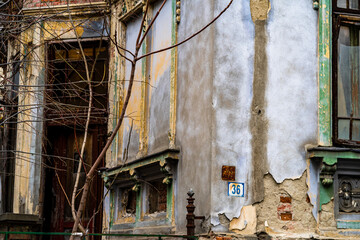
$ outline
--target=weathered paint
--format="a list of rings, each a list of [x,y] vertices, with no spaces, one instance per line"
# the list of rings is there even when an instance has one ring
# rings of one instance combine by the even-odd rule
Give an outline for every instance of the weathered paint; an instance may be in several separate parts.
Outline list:
[[[148,101],[148,111],[149,116],[148,121],[148,141],[149,153],[155,152],[161,149],[168,148],[169,146],[170,115],[171,69],[171,51],[166,51],[150,56],[150,70],[149,68],[150,81]],[[172,1],[168,0],[165,4],[157,19],[154,23],[151,35],[151,45],[149,49],[152,51],[164,48],[171,45],[172,37],[172,24],[173,20]],[[163,1],[159,1],[153,4],[153,17]]]
[[[177,87],[177,70],[178,48],[175,48],[171,50],[171,66],[170,89],[170,114],[169,118],[170,122],[169,138],[170,142],[169,146],[170,148],[174,148],[175,147],[176,125],[176,109]],[[172,0],[172,22],[171,45],[173,45],[177,43],[178,33],[178,22],[176,18],[177,17],[176,10],[177,9],[176,4],[177,0]]]
[[[142,62],[141,69],[142,67],[142,73],[141,94],[141,101],[140,105],[141,111],[140,122],[141,130],[140,128],[139,152],[137,155],[137,157],[145,156],[148,150],[148,104],[149,106],[148,99],[148,94],[150,82],[148,68],[149,62],[149,58],[145,58]],[[144,54],[149,51],[149,41],[145,40],[143,43],[142,48],[142,54]]]
[[[122,62],[119,58],[116,47],[110,42],[110,58],[116,60],[112,61],[109,61],[109,69],[112,69],[114,71],[109,71],[109,81],[108,85],[109,99],[109,111],[108,128],[108,132],[111,132],[115,128],[118,118],[120,110],[119,103],[121,99],[122,88],[121,87],[124,79],[120,77],[121,75],[121,71],[120,67]],[[121,130],[117,133],[116,137],[107,153],[106,158],[106,167],[112,167],[116,166],[119,154],[119,150],[123,148],[119,147],[119,143],[122,139],[122,132]],[[117,15],[118,9],[113,6],[110,21],[110,36],[117,40],[118,44],[122,47],[124,47],[123,42],[124,42],[122,33],[121,28],[121,23],[119,23],[117,19]]]
[[[252,168],[251,131],[249,126],[251,115],[251,107],[253,95],[254,59],[254,51],[255,27],[251,17],[251,13],[249,1],[234,1],[232,6],[214,25],[214,58],[212,89],[211,96],[213,112],[212,120],[212,147],[211,152],[212,156],[211,179],[213,183],[211,187],[211,222],[213,231],[228,231],[228,227],[222,225],[220,217],[222,213],[229,220],[240,217],[240,213],[243,206],[252,204],[252,191],[248,190],[252,188]],[[221,169],[222,165],[229,165],[236,166],[236,173],[235,178],[236,182],[241,182],[245,183],[245,194],[244,198],[231,197],[227,196],[227,182],[221,179]],[[214,10],[214,15],[221,11],[229,1],[217,1]],[[224,204],[217,204],[220,202]]]
[[[318,78],[319,84],[319,102],[318,125],[318,141],[319,145],[326,146],[332,146],[332,128],[331,115],[332,111],[331,94],[331,51],[332,45],[331,41],[332,31],[331,8],[332,0],[320,0],[319,9],[319,43],[318,47],[319,55],[319,73]]]
[[[169,143],[181,149],[181,157],[177,166],[178,171],[174,186],[174,192],[176,228],[181,234],[185,228],[185,215],[181,214],[186,205],[186,193],[190,187],[195,191],[196,215],[206,215],[207,220],[198,231],[228,231],[230,223],[238,231],[253,229],[249,227],[244,229],[245,219],[249,223],[258,221],[254,215],[245,213],[244,206],[250,206],[259,198],[253,194],[259,186],[253,178],[261,179],[268,170],[274,179],[269,180],[271,188],[263,190],[268,194],[275,188],[280,191],[277,184],[283,181],[288,190],[295,186],[301,186],[302,196],[295,194],[297,199],[304,200],[307,189],[305,174],[306,164],[304,145],[310,143],[316,143],[317,121],[317,113],[316,50],[316,14],[309,3],[302,1],[293,1],[290,6],[279,0],[271,0],[271,9],[269,1],[235,1],[230,9],[208,29],[190,41],[178,47],[177,58],[175,48],[169,53],[152,56],[147,64],[138,63],[137,67],[142,69],[143,88],[133,90],[141,92],[141,131],[148,126],[148,133],[144,132],[138,141],[143,142],[148,137],[148,154]],[[227,1],[198,1],[181,1],[181,23],[177,25],[168,21],[166,15],[175,11],[166,5],[152,32],[151,45],[147,48],[154,50],[162,47],[161,40],[168,40],[165,45],[176,43],[176,28],[179,42],[200,29],[225,7]],[[245,189],[251,189],[256,185],[252,191],[245,191],[245,198],[233,198],[226,195],[227,183],[221,179],[221,165],[233,165],[237,168],[236,181],[245,183]],[[311,212],[311,205],[305,198],[306,216],[312,228],[314,222]],[[148,91],[144,88],[144,73],[151,75]],[[262,208],[271,208],[274,203],[265,197],[266,204],[262,204]],[[281,222],[277,220],[276,224],[269,227],[285,232],[280,226]],[[127,26],[127,42],[131,31],[131,21]],[[161,30],[167,29],[161,37],[155,37]],[[303,229],[306,224],[300,221],[296,223]],[[145,144],[136,150],[146,150]],[[125,131],[124,138],[124,145],[127,139]],[[264,167],[260,172],[257,166]],[[152,69],[146,69],[149,63]],[[144,107],[148,100],[148,108]],[[161,143],[154,143],[160,139]],[[290,228],[291,224],[284,225]]]
[[[310,202],[313,206],[313,210],[312,211],[314,217],[318,222],[318,213],[319,205],[318,196],[319,192],[320,172],[321,161],[313,161],[309,159],[307,159],[307,175],[308,173],[307,180],[308,190],[307,194],[310,200]]]
[[[321,162],[331,166],[337,163],[341,159],[360,159],[360,153],[356,152],[351,149],[341,148],[334,149],[334,147],[332,152],[328,148],[324,148],[318,147],[320,148],[307,148],[308,156],[313,163],[311,165],[318,165],[312,169],[313,171],[318,174],[320,173],[320,163],[315,163],[320,160]],[[319,180],[316,182],[320,185],[318,187],[319,201],[317,209],[321,211],[324,204],[328,204],[334,197],[334,188],[333,184],[328,186],[324,186]],[[313,186],[310,190],[313,192],[317,188]],[[314,179],[319,179],[318,178],[312,174]],[[315,184],[315,182],[312,183]]]
[[[317,116],[318,112],[317,103],[317,92],[318,92],[316,67],[317,61],[316,53],[317,29],[317,12],[312,9],[311,3],[304,1],[295,1],[291,3],[291,8],[280,0],[273,0],[267,24],[268,40],[267,52],[268,60],[268,68],[269,74],[266,95],[267,106],[265,113],[269,121],[267,154],[268,162],[268,170],[277,182],[279,183],[287,179],[296,179],[303,175],[306,168],[305,144],[317,144]]]
[[[212,103],[216,104],[212,98],[214,70],[213,62],[214,60],[214,34],[215,27],[211,27],[190,41],[178,47],[178,73],[176,110],[176,144],[181,147],[181,158],[178,164],[178,170],[176,200],[177,212],[175,212],[177,229],[184,234],[186,221],[185,216],[182,212],[186,207],[186,201],[187,193],[191,187],[195,193],[194,198],[196,207],[195,214],[200,215],[210,216],[210,207],[214,198],[220,197],[216,191],[211,192],[211,182],[219,177],[218,174],[214,173],[214,178],[210,175],[212,171],[213,158],[212,153],[216,153],[213,149],[212,134],[216,130],[212,125]],[[206,25],[214,17],[214,5],[216,1],[200,0],[195,1],[181,1],[181,22],[178,27],[178,41],[181,41]],[[235,1],[239,3],[242,1]]]
[[[136,66],[134,82],[132,93],[129,104],[126,110],[126,117],[123,123],[124,127],[123,134],[123,144],[122,149],[123,155],[128,154],[128,161],[134,160],[137,155],[139,150],[139,146],[141,126],[141,99],[142,73],[142,60],[137,62]],[[127,23],[126,36],[126,47],[129,51],[133,52],[135,51],[135,47],[137,35],[140,27],[141,22],[141,18],[136,18],[132,21]],[[125,77],[124,90],[126,95],[128,83],[130,77],[131,63],[128,61],[126,61],[125,66]],[[126,156],[118,156],[125,162]],[[131,128],[131,124],[133,124],[130,138],[129,140],[129,136]],[[130,58],[132,57],[128,52],[126,56]],[[125,150],[128,145],[129,149]]]
[[[329,203],[334,196],[334,187],[332,183],[330,186],[324,186],[324,185],[320,183],[319,186],[319,208],[320,212],[322,209],[322,205]]]
[[[306,189],[307,191],[306,178],[306,172],[299,179],[293,180],[289,179],[285,180],[279,185],[270,174],[266,175],[264,180],[265,190],[265,197],[263,202],[256,204],[257,219],[257,232],[265,231],[269,234],[278,234],[282,233],[286,234],[285,236],[290,238],[291,234],[302,233],[304,234],[304,239],[310,238],[314,234],[317,224],[312,214],[312,205],[307,200]],[[290,213],[292,217],[291,221],[284,221],[280,214],[284,211]],[[281,201],[281,197],[286,196],[291,200],[285,203]]]
[[[107,19],[103,18],[95,17],[97,18],[91,18],[75,19],[72,23],[68,21],[46,21],[44,24],[44,36],[43,34],[45,40],[72,39],[76,39],[76,35],[82,38],[101,37],[107,36],[109,29],[103,29],[107,27],[106,23]]]
[[[360,222],[358,222],[352,221],[354,222],[348,221],[337,221],[337,228],[340,229],[360,229]],[[357,234],[359,234],[358,231]]]
[[[256,207],[251,205],[247,206],[243,206],[241,210],[240,217],[238,218],[233,218],[230,223],[229,228],[229,230],[238,234],[244,235],[248,235],[255,234],[256,232],[257,217],[256,214]]]
[[[19,90],[28,90],[29,92],[19,96],[19,106],[35,104],[35,107],[19,107],[18,122],[17,143],[16,148],[17,152],[15,162],[15,172],[17,173],[14,178],[14,196],[13,209],[14,213],[35,214],[39,214],[39,197],[42,160],[41,156],[42,150],[42,130],[43,110],[41,106],[43,102],[43,95],[35,85],[44,85],[44,71],[45,67],[43,58],[44,54],[44,47],[41,43],[41,22],[32,28],[23,33],[22,37],[24,41],[28,46],[21,45],[21,50],[24,55],[28,54],[27,60],[29,60],[20,71],[20,84],[29,85],[28,87],[24,87]],[[32,46],[41,46],[33,49]]]

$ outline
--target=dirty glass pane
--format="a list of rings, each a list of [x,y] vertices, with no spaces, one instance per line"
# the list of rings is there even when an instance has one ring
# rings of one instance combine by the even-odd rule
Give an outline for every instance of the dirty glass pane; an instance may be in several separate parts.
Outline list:
[[[352,140],[356,141],[360,141],[360,121],[353,120],[355,121],[353,121],[352,132]]]
[[[340,139],[349,140],[349,131],[350,127],[349,126],[350,120],[348,120],[340,119],[338,122],[338,138]]]
[[[342,8],[346,8],[346,0],[338,0],[337,3],[337,7]]]
[[[338,117],[350,117],[351,111],[351,81],[352,71],[354,66],[350,63],[354,62],[353,60],[354,51],[358,51],[358,47],[350,46],[350,31],[349,27],[342,26],[340,29],[338,43],[338,84],[337,88],[338,96]]]
[[[349,3],[349,8],[352,9],[358,9],[358,0],[350,0]]]

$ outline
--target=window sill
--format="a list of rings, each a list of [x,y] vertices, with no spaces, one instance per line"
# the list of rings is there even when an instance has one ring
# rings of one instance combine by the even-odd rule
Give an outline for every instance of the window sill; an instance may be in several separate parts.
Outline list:
[[[26,214],[25,214],[6,213],[3,214],[0,214],[0,223],[14,223],[21,224],[38,225],[42,224],[42,220],[40,219],[38,215]]]

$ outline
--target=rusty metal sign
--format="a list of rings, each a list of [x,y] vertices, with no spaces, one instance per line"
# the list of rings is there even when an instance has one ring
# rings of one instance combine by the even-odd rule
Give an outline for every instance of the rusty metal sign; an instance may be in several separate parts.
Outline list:
[[[235,170],[236,170],[235,166],[222,166],[222,180],[229,181],[235,181]]]

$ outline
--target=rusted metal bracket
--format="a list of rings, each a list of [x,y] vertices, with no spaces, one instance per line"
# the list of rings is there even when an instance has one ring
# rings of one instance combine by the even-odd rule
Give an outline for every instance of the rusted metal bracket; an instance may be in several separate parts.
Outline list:
[[[187,230],[187,236],[194,236],[195,234],[195,219],[204,221],[205,220],[205,216],[196,216],[194,213],[195,209],[195,205],[193,204],[195,200],[195,198],[193,198],[194,193],[192,189],[191,188],[187,194],[189,197],[187,198],[188,204],[186,207],[187,209],[187,213],[186,218],[187,222],[186,226]],[[188,238],[188,240],[192,239],[193,238]]]

